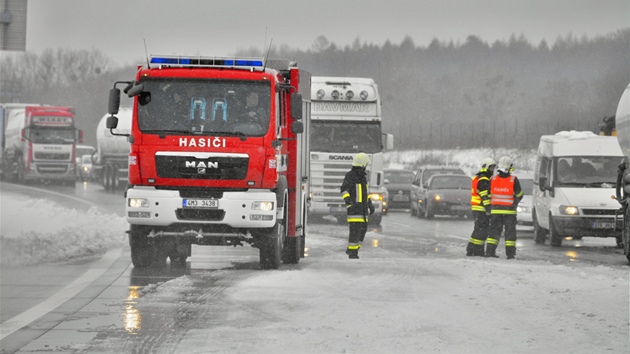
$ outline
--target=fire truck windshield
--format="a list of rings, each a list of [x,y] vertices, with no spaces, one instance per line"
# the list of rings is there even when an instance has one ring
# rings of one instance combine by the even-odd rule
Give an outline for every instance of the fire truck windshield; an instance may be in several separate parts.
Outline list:
[[[41,144],[73,144],[75,141],[75,130],[71,128],[63,128],[37,127],[30,127],[28,134],[28,138],[32,143]]]
[[[381,140],[381,129],[380,122],[370,122],[366,123],[360,122],[340,122],[313,120],[311,122],[311,151],[318,152],[341,152],[352,153],[362,151],[368,153],[376,153],[382,151]]]
[[[213,134],[261,136],[268,131],[270,119],[270,86],[268,82],[217,80],[171,79],[147,79],[142,82],[145,86],[144,91],[150,93],[151,98],[149,103],[138,108],[138,122],[140,130],[145,133],[174,134]]]

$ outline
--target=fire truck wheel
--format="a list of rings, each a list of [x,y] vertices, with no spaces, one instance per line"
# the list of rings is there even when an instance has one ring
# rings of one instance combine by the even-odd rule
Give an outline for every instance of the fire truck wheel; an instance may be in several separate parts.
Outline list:
[[[624,253],[628,261],[629,263],[630,261],[630,222],[626,221],[629,220],[630,216],[630,208],[626,208],[625,214],[624,217],[624,225],[622,231],[622,238]]]
[[[147,236],[148,230],[138,225],[130,225],[129,236],[132,263],[135,268],[146,268],[150,266],[153,261],[153,245],[149,243]]]
[[[260,236],[259,247],[260,265],[262,269],[278,269],[282,258],[283,242],[285,231],[284,225],[279,220],[269,233]]]

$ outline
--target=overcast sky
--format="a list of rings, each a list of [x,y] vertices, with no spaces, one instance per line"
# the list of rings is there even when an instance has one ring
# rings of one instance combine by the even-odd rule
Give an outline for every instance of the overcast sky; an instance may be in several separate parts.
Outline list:
[[[39,53],[47,48],[98,49],[120,64],[138,64],[145,56],[143,40],[146,40],[149,54],[193,54],[222,56],[233,54],[235,50],[253,47],[260,48],[273,39],[273,46],[285,44],[294,48],[309,49],[320,34],[340,46],[350,44],[357,38],[363,43],[382,44],[388,40],[398,45],[407,34],[420,46],[427,46],[433,40],[462,42],[470,35],[478,35],[483,41],[507,40],[512,34],[525,36],[530,42],[537,44],[544,39],[551,45],[560,36],[571,34],[576,37],[604,35],[622,28],[630,27],[630,0],[340,0],[100,0],[28,0],[27,39],[27,51]]]

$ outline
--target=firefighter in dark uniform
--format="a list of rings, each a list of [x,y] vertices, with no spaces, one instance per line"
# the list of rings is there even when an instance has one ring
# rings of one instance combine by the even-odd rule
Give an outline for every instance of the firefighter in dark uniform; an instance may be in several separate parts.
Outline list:
[[[341,187],[341,195],[345,202],[347,210],[347,220],[349,224],[349,239],[346,252],[350,259],[359,259],[358,253],[367,231],[369,215],[374,214],[374,207],[370,198],[369,198],[366,168],[369,162],[369,158],[367,154],[361,152],[354,156],[351,170],[346,174]]]
[[[474,228],[466,249],[466,256],[484,256],[485,241],[488,237],[490,221],[490,179],[493,175],[497,163],[491,158],[486,158],[481,161],[481,167],[478,173],[473,176],[471,188],[471,206],[474,219]]]
[[[505,228],[505,243],[506,255],[508,259],[514,259],[516,252],[516,233],[517,213],[516,208],[523,196],[519,180],[516,176],[511,175],[513,168],[512,160],[508,156],[504,156],[499,159],[498,166],[498,174],[493,177],[490,182],[491,204],[491,214],[489,239],[487,239],[486,254],[487,257],[497,257],[496,250],[502,233]]]

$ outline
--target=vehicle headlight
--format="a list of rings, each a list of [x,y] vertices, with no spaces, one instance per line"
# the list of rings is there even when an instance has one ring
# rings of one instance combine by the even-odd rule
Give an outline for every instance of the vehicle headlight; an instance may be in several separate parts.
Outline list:
[[[517,213],[530,213],[532,211],[531,207],[527,206],[519,206],[521,205],[517,206]]]
[[[145,198],[128,198],[128,206],[131,208],[145,208],[149,207],[149,200]]]
[[[564,215],[577,215],[579,214],[579,210],[578,207],[573,206],[569,206],[561,205],[560,208],[560,213]]]
[[[369,195],[369,198],[373,201],[382,201],[384,199],[384,195],[381,193],[373,193]]]
[[[441,194],[437,194],[433,196],[433,200],[436,202],[439,202],[443,200],[443,196],[439,195]]]
[[[252,203],[252,210],[258,210],[269,211],[274,210],[274,202],[270,201],[257,201]]]

